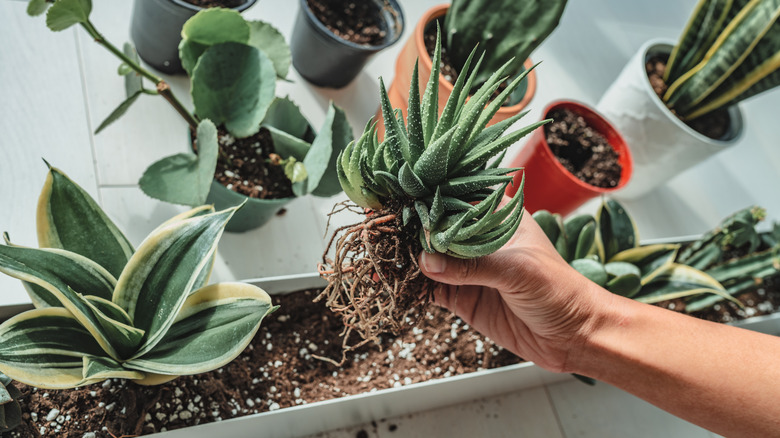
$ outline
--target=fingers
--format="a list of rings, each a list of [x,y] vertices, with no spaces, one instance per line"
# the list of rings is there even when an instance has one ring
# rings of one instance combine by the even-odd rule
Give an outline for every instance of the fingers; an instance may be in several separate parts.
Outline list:
[[[423,273],[428,277],[441,283],[452,285],[479,285],[504,290],[511,288],[517,269],[509,259],[497,253],[474,259],[460,259],[436,253],[432,254],[422,252],[420,259],[420,265]]]

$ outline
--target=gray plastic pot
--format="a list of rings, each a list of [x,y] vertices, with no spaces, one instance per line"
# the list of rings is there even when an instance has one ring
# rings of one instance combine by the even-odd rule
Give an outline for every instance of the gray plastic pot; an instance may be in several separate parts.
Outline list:
[[[245,232],[260,227],[266,223],[287,204],[296,198],[292,197],[277,199],[262,199],[250,198],[227,188],[215,180],[212,182],[211,189],[207,198],[207,204],[213,204],[218,211],[247,202],[233,216],[228,223],[225,230],[229,232]]]
[[[303,78],[315,85],[332,88],[342,88],[351,82],[360,72],[371,56],[397,42],[404,30],[404,18],[402,10],[396,0],[360,0],[374,3],[384,19],[384,26],[387,33],[383,42],[378,45],[361,45],[345,40],[334,34],[321,22],[317,19],[307,4],[307,0],[299,0],[299,9],[290,41],[293,66]]]
[[[138,54],[142,60],[160,72],[171,74],[184,73],[179,57],[178,48],[181,37],[181,30],[184,23],[203,8],[193,5],[182,0],[135,0],[131,23],[131,37],[134,43]],[[258,0],[245,0],[243,4],[232,9],[242,12],[252,6]]]

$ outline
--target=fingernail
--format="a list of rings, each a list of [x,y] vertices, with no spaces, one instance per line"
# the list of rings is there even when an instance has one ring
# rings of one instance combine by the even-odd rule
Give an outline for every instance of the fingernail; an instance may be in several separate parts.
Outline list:
[[[446,268],[446,259],[444,256],[437,253],[430,254],[426,252],[422,253],[421,261],[425,270],[429,273],[434,274],[438,274],[444,272]]]

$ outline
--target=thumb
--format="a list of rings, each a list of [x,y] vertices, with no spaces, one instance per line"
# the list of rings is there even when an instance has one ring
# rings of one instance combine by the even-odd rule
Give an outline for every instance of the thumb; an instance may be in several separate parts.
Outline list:
[[[496,253],[473,259],[460,259],[437,253],[430,254],[423,251],[420,257],[420,266],[423,273],[428,277],[441,283],[452,285],[470,285],[485,286],[501,290],[511,289],[518,271],[517,266],[511,266],[509,259]]]

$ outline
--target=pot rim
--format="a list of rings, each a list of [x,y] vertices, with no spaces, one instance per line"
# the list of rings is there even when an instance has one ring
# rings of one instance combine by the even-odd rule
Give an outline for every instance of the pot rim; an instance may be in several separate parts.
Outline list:
[[[544,126],[537,128],[541,130],[540,138],[543,145],[541,153],[554,163],[555,167],[564,174],[575,184],[580,187],[599,194],[606,194],[614,192],[621,189],[627,185],[631,178],[633,171],[633,160],[630,148],[623,137],[614,125],[603,115],[589,105],[579,101],[568,99],[560,99],[548,103],[543,112],[543,119],[548,118],[548,114],[554,109],[561,107],[569,109],[578,114],[586,113],[600,119],[608,129],[614,137],[618,138],[621,144],[620,150],[614,145],[609,145],[625,159],[618,184],[614,187],[605,188],[592,185],[581,180],[564,167],[553,153],[546,139],[546,135],[544,131]],[[590,125],[589,126],[601,134],[606,136],[604,131]]]
[[[198,12],[207,8],[202,7],[194,5],[183,0],[167,0],[171,3],[182,8],[190,10],[196,12]],[[256,0],[243,0],[245,2],[238,6],[231,9],[241,12],[247,9],[253,5],[258,1]]]
[[[307,4],[307,0],[299,0],[299,8],[311,26],[321,35],[327,38],[341,43],[346,46],[358,51],[376,52],[395,44],[400,38],[405,28],[405,22],[403,10],[397,0],[379,0],[383,1],[392,8],[391,15],[394,15],[395,19],[393,23],[388,23],[388,29],[394,30],[394,35],[381,44],[377,45],[369,45],[357,44],[339,37],[332,32],[321,22],[315,16]]]
[[[739,141],[743,136],[745,131],[744,126],[744,118],[739,104],[735,104],[726,108],[728,112],[730,121],[729,130],[722,139],[714,139],[700,133],[691,128],[670,111],[669,109],[657,95],[650,84],[646,72],[645,65],[649,57],[657,53],[670,53],[676,43],[675,41],[667,38],[655,38],[647,41],[640,47],[639,52],[642,55],[638,57],[639,63],[637,67],[644,80],[641,81],[643,89],[649,96],[654,105],[670,120],[684,132],[702,142],[706,143],[719,147],[724,147],[729,146]]]
[[[441,4],[428,9],[419,20],[415,28],[411,37],[414,41],[418,54],[418,59],[428,70],[432,70],[432,60],[427,51],[424,41],[424,35],[425,29],[430,22],[445,15],[449,8],[450,4]],[[536,69],[532,69],[526,77],[527,88],[523,98],[517,103],[513,105],[500,107],[497,113],[518,113],[529,104],[535,94],[537,85],[536,74]],[[439,76],[439,83],[451,94],[454,85],[441,74]],[[534,64],[529,56],[523,64],[526,69],[530,69]]]

